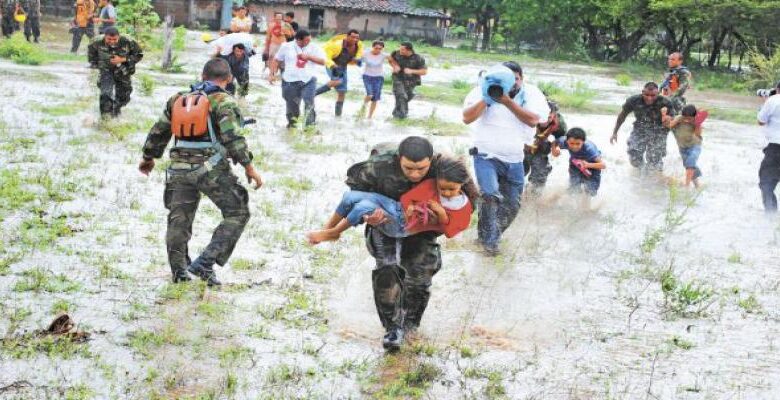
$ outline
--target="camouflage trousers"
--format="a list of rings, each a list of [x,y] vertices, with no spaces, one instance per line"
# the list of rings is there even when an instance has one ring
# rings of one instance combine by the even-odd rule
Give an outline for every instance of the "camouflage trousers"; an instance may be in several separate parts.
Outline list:
[[[681,96],[674,96],[670,98],[671,103],[672,101],[673,108],[675,112],[675,115],[680,115],[681,112],[683,107],[687,104],[687,102],[685,98]]]
[[[414,90],[415,86],[414,82],[401,79],[393,79],[392,89],[395,99],[395,105],[392,114],[394,118],[403,119],[408,117],[408,103],[415,97]]]
[[[108,71],[101,70],[98,82],[98,86],[100,90],[99,104],[101,116],[108,115],[116,116],[120,114],[121,108],[129,103],[131,94],[133,89],[132,87],[131,76],[115,73]]]
[[[5,37],[9,37],[16,31],[20,29],[18,23],[14,20],[13,15],[14,15],[13,11],[9,11],[5,9],[0,22],[0,26],[2,27],[2,33]]]
[[[29,42],[32,36],[37,43],[40,36],[40,18],[36,16],[30,16],[28,15],[27,19],[24,24],[24,35]]]
[[[633,167],[642,169],[646,167],[651,170],[659,171],[663,171],[663,159],[666,154],[666,149],[668,130],[650,129],[643,129],[635,128],[630,135],[628,141],[628,153],[630,161]]]
[[[365,233],[367,246],[370,254],[376,259],[376,268],[371,275],[376,309],[383,327],[387,330],[402,327],[413,330],[419,326],[430,297],[430,288],[433,276],[441,269],[441,255],[439,245],[436,241],[436,235],[431,233],[422,233],[403,238],[393,238],[385,235],[378,230],[368,226]]]
[[[532,194],[538,193],[545,187],[547,179],[553,168],[549,161],[550,146],[549,142],[544,142],[547,143],[540,146],[535,153],[531,153],[528,149],[525,150],[524,161],[523,161],[525,173],[528,177],[528,181],[530,185],[528,189]]]
[[[249,70],[245,70],[240,73],[234,75],[234,80],[229,83],[226,87],[226,91],[232,95],[237,95],[241,97],[247,96],[249,91]]]
[[[169,168],[166,173],[166,183],[164,195],[164,205],[169,210],[166,240],[169,261],[174,277],[183,273],[190,261],[188,250],[188,243],[192,235],[192,226],[202,193],[206,195],[221,211],[223,219],[214,232],[211,241],[196,260],[191,264],[200,266],[206,271],[212,271],[214,262],[222,266],[227,262],[249,219],[248,196],[246,189],[238,183],[237,177],[232,174],[226,161],[209,171],[204,166],[194,169],[177,169]]]

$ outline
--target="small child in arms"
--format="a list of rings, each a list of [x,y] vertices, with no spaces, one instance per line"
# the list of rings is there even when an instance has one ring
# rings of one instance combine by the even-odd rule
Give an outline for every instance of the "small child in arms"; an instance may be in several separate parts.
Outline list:
[[[315,245],[324,241],[336,241],[341,233],[352,227],[362,224],[365,217],[381,207],[388,221],[376,227],[383,233],[394,238],[400,238],[424,231],[436,231],[445,234],[449,239],[468,228],[473,210],[473,201],[478,197],[478,192],[465,163],[459,159],[443,156],[437,161],[435,178],[424,180],[402,195],[399,201],[377,193],[354,191],[347,191],[323,230],[306,233],[309,243]]]
[[[695,106],[691,104],[683,107],[681,115],[673,118],[667,117],[665,107],[661,110],[663,118],[668,122],[668,126],[672,129],[676,140],[686,173],[685,184],[687,188],[692,182],[697,189],[700,185],[699,179],[702,175],[697,163],[702,147],[702,124],[708,115],[707,111],[703,110],[697,110]]]
[[[560,156],[560,149],[569,149],[570,157],[569,173],[570,179],[570,191],[575,192],[581,192],[584,186],[585,191],[589,196],[584,201],[589,208],[589,199],[597,194],[600,187],[601,174],[601,170],[605,169],[606,165],[602,159],[599,149],[591,142],[586,140],[586,134],[583,129],[574,127],[570,129],[565,136],[553,143],[552,155],[556,157]]]

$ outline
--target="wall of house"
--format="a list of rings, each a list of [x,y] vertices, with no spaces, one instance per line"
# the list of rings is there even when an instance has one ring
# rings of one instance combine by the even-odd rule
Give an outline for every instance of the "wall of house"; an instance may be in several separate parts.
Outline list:
[[[399,36],[424,39],[433,42],[440,40],[441,33],[437,26],[437,19],[413,16],[356,11],[328,8],[324,8],[323,30],[342,33],[354,28],[369,39],[381,36]],[[274,12],[282,12],[293,11],[296,15],[295,20],[303,27],[308,27],[309,23],[310,7],[306,6],[289,6],[271,5],[249,4],[250,14],[257,16],[265,16],[267,22],[273,18]]]

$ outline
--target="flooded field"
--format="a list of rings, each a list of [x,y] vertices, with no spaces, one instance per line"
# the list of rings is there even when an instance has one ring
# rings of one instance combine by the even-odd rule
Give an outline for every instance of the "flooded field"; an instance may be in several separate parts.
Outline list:
[[[365,249],[360,228],[350,231],[339,242],[310,247],[302,235],[323,223],[341,196],[347,166],[366,157],[371,146],[415,134],[429,136],[438,151],[464,154],[471,143],[456,101],[414,100],[407,124],[390,121],[393,98],[387,89],[373,122],[356,119],[363,91],[358,69],[349,69],[350,89],[343,118],[333,118],[334,93],[317,97],[318,135],[286,130],[281,88],[262,79],[260,57],[252,58],[250,95],[241,103],[248,116],[258,119],[245,133],[266,186],[250,195],[251,219],[228,265],[216,270],[225,285],[214,291],[197,282],[173,286],[165,253],[164,160],[147,179],[136,170],[145,136],[167,98],[193,81],[206,58],[207,47],[190,32],[187,51],[178,56],[185,72],[165,75],[150,68],[160,62],[152,54],[140,64],[132,101],[117,121],[98,122],[96,75],[77,60],[31,67],[0,60],[0,87],[7,100],[0,103],[0,333],[0,398],[136,399],[287,398],[338,399],[356,398],[667,399],[770,399],[780,397],[780,354],[774,342],[780,332],[778,220],[763,213],[756,181],[764,139],[758,127],[712,119],[706,122],[701,166],[705,187],[699,192],[641,177],[629,166],[625,150],[631,119],[621,128],[619,145],[608,144],[616,115],[565,112],[568,125],[582,127],[603,153],[607,166],[593,212],[582,212],[567,192],[566,157],[554,160],[550,182],[540,199],[525,199],[519,216],[504,238],[499,258],[485,258],[474,243],[475,229],[449,241],[443,238],[443,267],[433,280],[433,294],[418,336],[399,354],[387,355],[380,349],[381,328],[371,294],[372,261]],[[620,87],[604,69],[564,64],[553,66],[524,64],[529,82],[553,82],[564,88],[581,80],[598,93],[593,101],[617,108],[627,96],[639,92],[642,81]],[[447,85],[457,79],[473,84],[484,65],[475,62],[444,68],[430,58],[431,71],[423,86]],[[190,250],[203,249],[221,216],[209,201],[201,202]],[[76,341],[40,333],[61,312],[67,312],[89,339]],[[706,106],[752,108],[753,98],[697,92],[691,98]],[[669,137],[664,174],[681,181],[684,170],[673,138]],[[142,75],[151,77],[153,88],[145,94],[139,84]]]

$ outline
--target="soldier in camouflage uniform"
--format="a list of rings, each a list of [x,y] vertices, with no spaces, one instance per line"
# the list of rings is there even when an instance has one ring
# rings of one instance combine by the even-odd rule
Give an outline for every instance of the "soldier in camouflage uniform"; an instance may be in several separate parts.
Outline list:
[[[256,189],[262,185],[261,177],[251,163],[253,157],[246,144],[245,139],[236,132],[243,122],[239,108],[234,99],[225,90],[226,85],[232,81],[229,64],[222,59],[211,59],[204,67],[202,76],[203,82],[192,87],[193,91],[201,91],[207,94],[211,108],[209,117],[213,124],[218,145],[204,148],[195,148],[191,142],[210,142],[210,135],[192,140],[177,139],[170,152],[171,164],[166,173],[166,185],[164,195],[165,206],[169,211],[166,239],[168,256],[174,282],[189,281],[188,271],[206,281],[211,286],[220,285],[213,270],[214,263],[224,265],[230,256],[250,216],[248,208],[248,194],[231,170],[227,157],[244,167],[246,176],[250,183],[254,180]],[[223,220],[216,229],[209,244],[194,262],[190,262],[188,251],[188,242],[192,234],[192,225],[202,192],[209,197],[221,211]],[[147,174],[154,168],[154,158],[160,158],[172,136],[171,125],[171,112],[174,102],[187,91],[171,96],[160,120],[152,127],[143,148],[143,160],[138,167],[141,172]],[[215,163],[214,156],[219,156]]]
[[[39,0],[21,0],[20,6],[23,9],[27,16],[24,25],[24,34],[28,43],[32,35],[35,43],[39,43],[40,31],[41,4]]]
[[[135,73],[135,66],[143,57],[143,53],[139,45],[133,40],[120,35],[116,27],[110,27],[105,30],[105,35],[100,36],[91,43],[88,49],[88,59],[91,67],[100,70],[98,85],[100,92],[100,108],[101,116],[119,116],[122,107],[129,103],[132,90],[131,76]]]
[[[663,171],[663,159],[666,154],[666,143],[669,129],[663,125],[661,109],[666,107],[669,117],[674,115],[674,109],[670,100],[660,95],[658,85],[653,82],[648,82],[643,89],[642,94],[629,97],[624,104],[618,116],[610,142],[614,145],[617,141],[618,132],[629,113],[633,112],[636,118],[632,132],[628,140],[628,153],[632,166],[641,169],[646,167],[655,171]]]
[[[674,110],[678,115],[687,102],[684,96],[686,92],[690,87],[691,73],[686,67],[682,65],[683,61],[682,54],[678,52],[668,55],[668,63],[669,69],[665,75],[665,78],[661,86],[662,95],[670,99],[674,106]]]
[[[0,0],[0,7],[1,5],[0,13],[2,16],[1,25],[2,29],[2,33],[6,38],[10,38],[13,33],[17,30],[19,30],[19,24],[15,21],[14,16],[19,6],[18,0]]]
[[[440,233],[424,232],[398,239],[387,236],[370,225],[378,225],[384,218],[382,210],[378,209],[374,214],[367,218],[366,243],[370,253],[376,259],[376,267],[372,274],[372,280],[375,303],[380,320],[387,333],[383,339],[383,346],[387,349],[394,350],[399,348],[403,342],[405,332],[412,331],[418,327],[429,300],[432,277],[441,269],[441,257],[439,245],[436,240]],[[398,146],[380,146],[374,149],[368,160],[355,164],[348,169],[346,182],[350,189],[378,193],[397,200],[417,183],[436,175],[436,161],[440,156],[434,154],[430,142],[420,137],[408,137]]]
[[[421,76],[427,74],[427,69],[424,58],[415,53],[412,44],[408,42],[402,42],[398,50],[391,53],[389,60],[393,70],[393,93],[395,97],[395,106],[392,114],[394,118],[401,119],[407,118],[408,114],[408,104],[414,97],[414,88],[421,85]]]
[[[531,184],[528,190],[533,195],[539,194],[546,184],[548,177],[552,170],[549,160],[549,156],[551,152],[551,143],[548,137],[552,137],[556,140],[566,135],[567,126],[555,102],[547,101],[551,111],[547,121],[537,126],[537,135],[533,147],[526,145],[525,149],[524,166],[529,183]],[[549,127],[553,132],[546,132]],[[551,127],[550,128],[550,124],[555,124]]]

